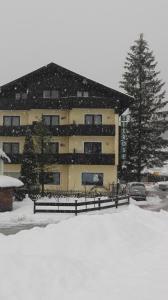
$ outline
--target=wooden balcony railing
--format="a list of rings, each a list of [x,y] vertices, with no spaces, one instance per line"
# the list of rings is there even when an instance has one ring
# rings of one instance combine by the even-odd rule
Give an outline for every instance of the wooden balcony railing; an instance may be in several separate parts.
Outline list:
[[[75,153],[63,153],[59,154],[46,154],[40,155],[42,154],[37,154],[37,161],[40,162],[44,161],[46,165],[47,164],[57,164],[72,165],[70,164],[79,165],[77,164],[86,165],[115,165],[115,154],[95,154]],[[19,164],[22,162],[23,156],[22,154],[8,154],[9,157],[11,161],[11,163],[15,164]]]

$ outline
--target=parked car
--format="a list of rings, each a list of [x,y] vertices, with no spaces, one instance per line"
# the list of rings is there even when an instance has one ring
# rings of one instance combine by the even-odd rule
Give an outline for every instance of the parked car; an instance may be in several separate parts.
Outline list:
[[[164,181],[166,182],[159,182],[159,189],[163,191],[167,191],[168,189],[168,181]]]
[[[145,201],[146,199],[147,193],[144,183],[138,182],[130,182],[132,183],[128,183],[127,189],[127,193],[134,199],[136,200],[140,200]]]

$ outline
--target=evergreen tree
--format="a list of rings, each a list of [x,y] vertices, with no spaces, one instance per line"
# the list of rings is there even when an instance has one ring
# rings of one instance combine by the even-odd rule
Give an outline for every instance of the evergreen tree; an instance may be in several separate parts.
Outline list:
[[[20,178],[23,182],[26,188],[31,190],[32,188],[37,187],[38,183],[38,171],[37,158],[35,152],[33,139],[30,131],[27,131],[25,141],[23,153],[23,157],[21,167],[21,176]]]
[[[144,166],[151,167],[155,165],[162,165],[161,148],[167,146],[167,142],[162,137],[162,133],[166,130],[167,122],[163,120],[159,122],[157,114],[159,110],[163,109],[168,102],[164,101],[165,93],[163,89],[164,83],[157,76],[161,73],[156,70],[157,63],[152,51],[149,50],[148,43],[144,39],[143,34],[141,34],[139,38],[130,49],[130,51],[127,56],[124,68],[125,70],[120,83],[122,88],[130,95],[134,98],[130,106],[130,113],[127,131],[127,172],[134,174],[139,182],[141,179],[141,172]]]
[[[35,143],[37,151],[39,154],[38,166],[39,168],[39,179],[40,179],[42,195],[44,194],[45,175],[45,173],[47,170],[47,164],[51,163],[50,162],[51,157],[47,155],[48,156],[46,158],[46,154],[48,154],[48,146],[51,140],[51,134],[44,122],[43,120],[39,122],[38,122],[35,127],[34,130],[35,139]],[[47,161],[46,159],[47,158]]]

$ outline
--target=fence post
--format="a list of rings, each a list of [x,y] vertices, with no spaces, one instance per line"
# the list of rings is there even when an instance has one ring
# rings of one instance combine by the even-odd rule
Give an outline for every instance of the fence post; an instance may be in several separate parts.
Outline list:
[[[118,195],[116,195],[115,201],[115,205],[117,209],[118,207]]]
[[[75,200],[75,216],[77,216],[77,200]]]
[[[35,200],[33,200],[34,204],[33,206],[33,210],[34,214],[36,213],[35,204]]]
[[[100,204],[101,206],[100,200],[100,196],[98,199],[98,208],[100,211]]]

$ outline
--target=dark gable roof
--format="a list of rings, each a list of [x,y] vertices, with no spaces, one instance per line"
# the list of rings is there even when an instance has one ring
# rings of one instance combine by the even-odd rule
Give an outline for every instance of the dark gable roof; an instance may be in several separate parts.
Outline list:
[[[1,96],[6,97],[12,96],[18,91],[26,91],[28,88],[32,94],[37,96],[41,95],[42,90],[47,89],[57,89],[57,86],[61,91],[61,97],[68,97],[76,96],[76,90],[88,90],[91,97],[104,97],[111,98],[116,101],[118,100],[120,103],[120,107],[122,107],[122,111],[126,109],[129,105],[132,100],[132,97],[101,84],[87,78],[56,64],[52,62],[49,64],[38,69],[11,82],[1,86]]]

